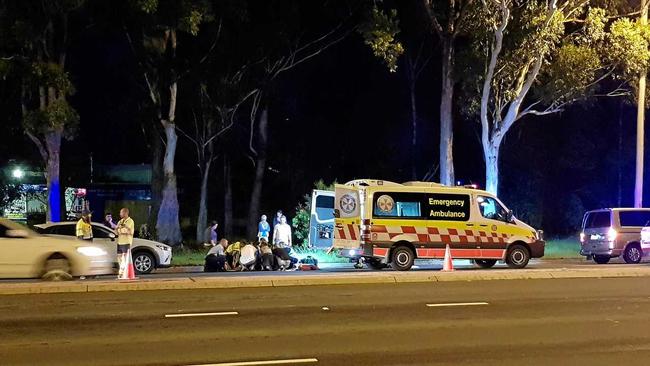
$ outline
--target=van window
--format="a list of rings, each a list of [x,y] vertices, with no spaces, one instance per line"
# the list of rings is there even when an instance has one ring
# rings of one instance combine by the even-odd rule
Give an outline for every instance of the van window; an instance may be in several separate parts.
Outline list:
[[[650,212],[646,211],[620,211],[619,214],[620,225],[623,227],[642,227],[647,226],[650,222]]]
[[[595,212],[589,213],[585,221],[585,229],[596,228],[602,228],[611,226],[610,213],[609,211],[604,211],[600,212]]]
[[[421,218],[421,199],[420,194],[402,193],[378,193],[374,205],[373,216],[378,217],[398,217]]]
[[[470,217],[470,202],[469,195],[461,194],[428,193],[376,192],[373,197],[373,217],[384,218],[406,218],[435,220],[458,221],[468,221]]]
[[[479,210],[482,216],[485,218],[493,220],[506,221],[507,219],[507,211],[497,200],[492,197],[484,196],[478,196],[477,201],[479,206]]]
[[[335,200],[333,196],[318,195],[316,199],[316,207],[319,208],[325,208],[334,209],[334,204]]]

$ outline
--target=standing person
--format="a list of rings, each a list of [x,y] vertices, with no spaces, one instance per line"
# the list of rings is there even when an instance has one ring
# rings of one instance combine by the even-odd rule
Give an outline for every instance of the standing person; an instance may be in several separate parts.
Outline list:
[[[206,228],[204,236],[204,242],[206,246],[208,246],[212,245],[212,246],[216,245],[218,241],[217,230],[218,226],[218,222],[216,221],[212,221],[208,227]]]
[[[113,221],[112,215],[109,211],[105,214],[105,218],[103,224],[113,230],[115,230],[116,226],[117,226]]]
[[[129,208],[122,208],[120,211],[120,215],[121,219],[117,223],[115,231],[117,236],[117,251],[119,267],[119,272],[118,277],[120,277],[126,269],[127,255],[130,255],[130,248],[133,241],[135,223],[129,216]]]
[[[275,229],[276,226],[279,225],[281,220],[282,216],[284,216],[282,210],[278,210],[275,217],[274,216],[273,223],[273,228]]]
[[[291,257],[290,255],[292,248],[292,234],[291,227],[288,225],[286,216],[282,215],[280,219],[280,223],[276,225],[274,231],[273,240],[274,246],[278,249],[285,251],[288,257],[290,257],[291,265],[295,265],[298,261],[297,258]]]
[[[78,239],[89,241],[93,241],[93,235],[91,221],[91,212],[87,210],[83,210],[80,218],[76,225],[76,235]]]
[[[262,215],[260,221],[258,225],[258,241],[260,241],[263,239],[268,242],[269,241],[270,231],[270,226],[267,221],[267,217],[266,215]]]

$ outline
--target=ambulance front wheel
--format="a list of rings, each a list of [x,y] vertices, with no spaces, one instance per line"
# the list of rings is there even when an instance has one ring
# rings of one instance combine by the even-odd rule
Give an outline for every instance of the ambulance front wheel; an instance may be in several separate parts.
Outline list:
[[[392,256],[391,267],[399,271],[404,271],[409,270],[412,266],[414,262],[415,256],[412,250],[405,246],[400,246],[392,250]]]
[[[507,265],[511,268],[517,268],[517,269],[526,267],[530,259],[530,253],[528,249],[522,245],[513,245],[508,251],[508,253],[506,257],[506,261]]]

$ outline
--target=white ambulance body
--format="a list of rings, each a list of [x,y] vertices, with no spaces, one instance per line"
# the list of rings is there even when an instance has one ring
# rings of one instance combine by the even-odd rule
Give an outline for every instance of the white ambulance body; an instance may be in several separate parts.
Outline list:
[[[408,182],[401,184],[387,181],[362,179],[335,186],[334,215],[335,219],[333,248],[339,250],[343,255],[360,256],[373,268],[380,269],[389,265],[398,270],[409,270],[415,259],[440,259],[444,257],[445,249],[449,244],[453,259],[473,259],[480,267],[491,268],[498,260],[504,260],[512,268],[524,268],[530,259],[543,257],[545,244],[541,232],[516,219],[497,197],[485,191],[466,187],[451,187],[429,182]]]

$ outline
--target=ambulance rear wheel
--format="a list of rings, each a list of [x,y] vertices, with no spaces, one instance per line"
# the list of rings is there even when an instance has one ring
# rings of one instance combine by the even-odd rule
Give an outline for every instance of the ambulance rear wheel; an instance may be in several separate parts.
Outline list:
[[[372,269],[377,270],[381,270],[387,267],[387,264],[383,263],[379,260],[375,258],[367,258],[365,261],[366,264]]]
[[[527,248],[521,245],[515,245],[510,248],[506,257],[506,261],[507,265],[511,268],[517,268],[517,269],[526,267],[530,259],[530,254]]]
[[[413,251],[409,248],[405,246],[400,246],[392,250],[392,256],[391,267],[399,271],[404,271],[409,270],[412,266],[414,262],[415,257]]]
[[[479,267],[487,269],[492,267],[496,264],[497,260],[491,259],[476,259],[475,262]]]

